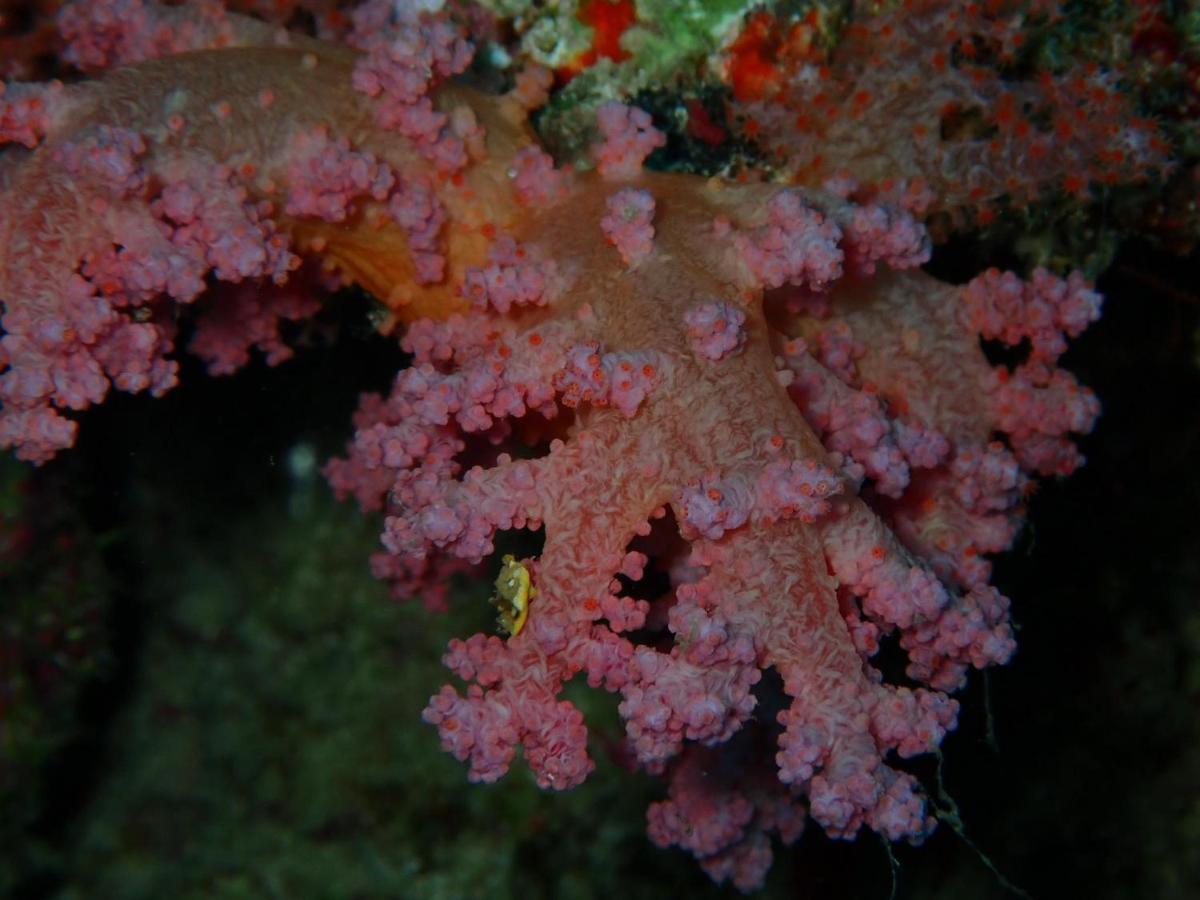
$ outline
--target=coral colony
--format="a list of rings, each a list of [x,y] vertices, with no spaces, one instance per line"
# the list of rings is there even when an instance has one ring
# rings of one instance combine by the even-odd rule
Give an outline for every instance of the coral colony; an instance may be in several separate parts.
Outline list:
[[[554,74],[529,63],[500,94],[466,86],[475,46],[494,39],[494,16],[474,6],[369,1],[343,13],[314,3],[317,38],[227,11],[212,0],[171,7],[141,0],[66,3],[57,15],[65,62],[89,76],[66,83],[10,80],[0,95],[0,273],[0,444],[38,465],[73,445],[79,412],[116,390],[162,395],[177,383],[179,351],[195,353],[215,375],[240,368],[256,347],[272,365],[290,355],[279,326],[314,314],[333,286],[357,283],[388,308],[384,326],[412,357],[387,396],[363,396],[345,454],[324,470],[335,491],[387,516],[375,573],[434,608],[445,601],[447,574],[489,560],[504,632],[452,641],[444,661],[461,682],[435,692],[423,714],[475,782],[500,779],[520,752],[543,788],[575,788],[593,769],[583,714],[559,693],[572,677],[618,695],[631,762],[666,779],[665,797],[647,812],[651,840],[688,850],[711,876],[748,890],[760,885],[771,862],[771,834],[793,843],[808,820],[834,838],[869,830],[917,843],[935,826],[918,783],[895,762],[934,751],[955,722],[968,670],[1006,663],[1015,651],[1007,598],[990,585],[988,555],[1007,549],[1019,529],[1034,475],[1069,475],[1082,461],[1070,438],[1093,427],[1098,400],[1057,364],[1066,344],[1100,314],[1100,298],[1080,274],[983,272],[963,286],[944,284],[920,269],[930,256],[927,216],[982,220],[996,199],[1142,177],[1166,158],[1153,126],[1133,117],[1110,74],[1093,66],[1007,81],[997,71],[1030,17],[1053,15],[1050,4],[907,2],[857,20],[833,50],[793,40],[774,68],[736,43],[727,58],[736,112],[778,160],[773,177],[716,178],[643,169],[665,138],[647,111],[612,99],[595,107],[585,162],[557,163],[535,139],[528,113],[544,102]],[[544,530],[536,558],[493,557],[497,531]],[[886,683],[878,665],[883,646],[906,656],[905,685]],[[1011,347],[1000,366],[988,361],[981,342]],[[954,110],[967,110],[977,127],[944,127]]]

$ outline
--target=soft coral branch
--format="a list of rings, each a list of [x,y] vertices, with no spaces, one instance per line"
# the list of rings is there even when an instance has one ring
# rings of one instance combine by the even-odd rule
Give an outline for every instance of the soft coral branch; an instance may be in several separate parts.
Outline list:
[[[505,220],[507,187],[498,169],[515,143],[528,138],[502,118],[504,103],[446,90],[440,99],[450,110],[481,105],[480,118],[489,118],[497,158],[480,164],[459,184],[438,177],[435,169],[405,141],[395,141],[377,124],[374,104],[350,84],[358,58],[351,51],[302,39],[281,42],[276,32],[227,16],[232,25],[209,38],[226,44],[259,39],[265,43],[146,62],[54,93],[44,104],[37,149],[6,173],[0,228],[10,259],[24,261],[0,271],[0,294],[8,298],[3,352],[10,368],[0,379],[0,437],[28,459],[43,460],[73,440],[74,426],[52,407],[80,408],[104,398],[110,380],[126,390],[167,390],[174,382],[174,364],[166,360],[174,339],[167,303],[189,304],[200,294],[206,277],[235,282],[250,278],[284,279],[303,254],[318,250],[328,264],[404,310],[405,319],[463,305],[447,284],[487,246],[477,228]],[[459,227],[450,232],[439,227],[448,210]],[[448,274],[431,257],[452,259]],[[439,278],[429,285],[431,264]]]
[[[821,191],[642,172],[640,162],[660,142],[644,113],[606,107],[600,173],[563,173],[531,141],[521,103],[439,82],[465,66],[466,43],[445,18],[392,19],[388,4],[372,3],[354,15],[360,53],[206,11],[200,20],[153,8],[149,37],[84,29],[76,41],[93,65],[170,53],[52,93],[36,112],[16,90],[3,106],[8,139],[35,144],[0,156],[3,324],[0,441],[41,462],[72,442],[75,424],[57,411],[99,402],[110,387],[161,392],[174,385],[174,315],[193,304],[201,313],[194,348],[219,373],[243,364],[251,344],[280,359],[277,322],[315,308],[287,293],[300,257],[315,257],[386,302],[413,358],[387,397],[364,397],[346,453],[325,470],[335,490],[387,515],[375,572],[436,605],[445,598],[435,579],[490,557],[498,530],[545,529],[538,558],[510,562],[532,580],[527,622],[506,640],[481,635],[451,644],[445,662],[468,686],[437,692],[424,713],[475,780],[494,781],[521,749],[542,786],[569,789],[592,771],[583,715],[559,694],[573,676],[619,694],[632,757],[672,779],[670,799],[650,813],[655,841],[685,845],[713,875],[752,888],[771,860],[767,831],[794,840],[804,804],[828,834],[849,838],[865,825],[893,839],[921,840],[933,826],[915,780],[892,761],[935,749],[956,720],[955,691],[969,668],[1004,663],[1014,651],[1006,599],[989,586],[985,554],[1005,549],[1017,531],[1030,473],[1065,473],[1080,461],[1068,438],[1091,427],[1096,401],[1055,365],[1063,348],[1099,311],[1082,282],[1038,273],[1028,287],[995,273],[956,289],[915,270],[930,254],[924,228],[903,210]],[[706,778],[696,767],[750,731],[767,736],[741,784]],[[908,655],[912,688],[885,684],[872,659],[889,638]],[[1012,368],[989,365],[980,339],[1031,343],[1029,358]],[[651,564],[669,575],[664,595],[644,599],[628,588]],[[781,676],[778,715],[761,715],[764,670]],[[654,529],[678,528],[674,543],[655,545]]]

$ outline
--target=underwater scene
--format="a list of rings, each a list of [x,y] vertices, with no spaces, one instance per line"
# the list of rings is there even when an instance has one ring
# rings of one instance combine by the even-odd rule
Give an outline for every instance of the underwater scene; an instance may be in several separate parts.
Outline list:
[[[1184,3],[918,0],[9,0],[0,18],[0,897],[74,900],[176,898],[807,898],[902,900],[1200,897],[1200,230],[1200,11]]]

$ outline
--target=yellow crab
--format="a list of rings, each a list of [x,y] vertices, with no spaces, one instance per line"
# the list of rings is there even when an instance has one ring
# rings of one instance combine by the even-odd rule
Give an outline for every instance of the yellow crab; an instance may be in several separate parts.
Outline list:
[[[536,588],[532,586],[532,580],[529,568],[510,554],[502,556],[502,566],[495,582],[495,593],[490,600],[499,610],[498,625],[512,636],[516,636],[522,629],[527,619],[530,600],[538,594]]]

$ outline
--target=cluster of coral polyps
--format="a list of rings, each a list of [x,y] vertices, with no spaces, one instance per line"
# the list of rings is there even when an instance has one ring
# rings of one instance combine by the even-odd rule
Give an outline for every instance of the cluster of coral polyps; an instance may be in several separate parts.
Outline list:
[[[100,402],[110,388],[159,393],[174,385],[176,322],[190,321],[191,347],[217,373],[238,368],[256,346],[273,362],[287,355],[278,324],[313,312],[322,280],[358,281],[390,306],[412,359],[388,397],[364,397],[346,457],[327,466],[333,488],[387,514],[378,574],[435,605],[446,572],[487,559],[498,530],[543,529],[540,556],[505,562],[501,601],[513,633],[452,642],[445,662],[469,686],[435,693],[424,715],[478,782],[500,778],[520,748],[542,786],[571,789],[593,770],[582,713],[558,695],[574,675],[620,696],[631,758],[669,779],[668,796],[648,813],[652,839],[688,849],[712,876],[752,889],[770,865],[770,832],[794,841],[808,815],[830,835],[851,837],[864,825],[892,839],[921,840],[933,827],[916,780],[890,762],[934,750],[954,722],[967,669],[1006,662],[1014,650],[1006,599],[990,586],[986,555],[1007,548],[1020,524],[1030,473],[1068,474],[1080,461],[1067,435],[1089,430],[1098,405],[1055,361],[1098,311],[1099,300],[1077,276],[984,274],[963,287],[946,286],[918,270],[930,253],[923,227],[900,209],[854,201],[844,179],[827,191],[642,172],[642,159],[663,141],[644,112],[615,105],[601,110],[595,172],[557,170],[527,132],[521,94],[490,96],[440,83],[469,64],[470,44],[443,18],[395,15],[392,3],[366,3],[352,15],[351,49],[285,33],[203,3],[184,10],[126,2],[68,4],[60,17],[76,65],[113,70],[77,85],[9,85],[0,99],[0,243],[4,338],[0,342],[0,443],[39,463],[73,442],[76,423],[61,413]],[[873,662],[885,641],[907,654],[909,686],[888,685]],[[982,339],[1013,345],[1022,362],[993,368],[980,350]],[[297,277],[302,256],[324,260],[326,271]],[[780,687],[757,686],[766,669],[778,672]]]

